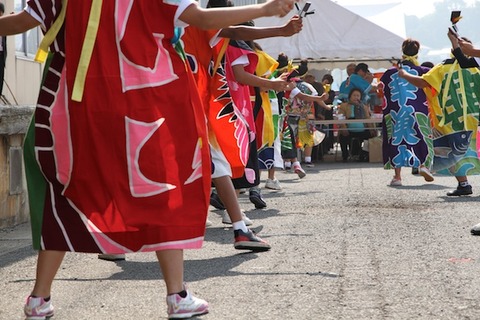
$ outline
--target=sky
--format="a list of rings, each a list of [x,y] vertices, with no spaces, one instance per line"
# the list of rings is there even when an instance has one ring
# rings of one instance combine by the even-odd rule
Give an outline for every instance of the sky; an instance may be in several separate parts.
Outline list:
[[[434,10],[434,2],[435,2],[439,1],[431,0],[401,0],[404,11],[406,15],[416,15],[419,17],[432,13]],[[361,2],[363,1],[359,1],[357,2]]]
[[[398,6],[394,6],[392,10],[388,14],[377,16],[369,14],[372,12],[367,9],[364,13],[366,18],[386,29],[397,34],[403,38],[406,36],[405,31],[406,31],[404,23],[400,23],[398,19],[399,15],[398,8],[402,8],[405,15],[414,15],[420,18],[426,15],[433,13],[435,8],[434,3],[448,1],[450,0],[332,0],[340,5],[348,7],[352,6],[351,10],[355,12],[358,8],[356,10],[352,7],[366,5],[383,5],[387,3],[392,4],[401,4]],[[420,51],[421,60],[427,60],[436,63],[440,62],[450,51],[450,47],[444,48],[438,48],[432,51],[435,56],[430,56],[423,50]],[[335,79],[346,77],[345,71],[337,72],[340,70],[334,70],[335,74],[331,72]],[[467,5],[480,0],[466,0]],[[357,14],[363,15],[360,11]]]
[[[332,0],[338,4],[341,5],[376,24],[404,38],[406,37],[406,30],[403,18],[404,15],[414,15],[420,18],[433,12],[435,8],[434,4],[437,2],[447,1],[449,0]],[[377,5],[382,8],[380,12],[371,8]]]
[[[402,3],[403,8],[406,15],[416,15],[420,17],[426,15],[430,13],[434,10],[434,2],[443,1],[441,0],[382,0],[335,0],[333,1],[341,5],[355,5],[378,4],[382,4],[386,2]]]
[[[386,2],[393,2],[402,3],[403,8],[406,15],[415,15],[419,17],[432,13],[434,10],[434,3],[437,2],[449,1],[447,0],[333,0],[342,5],[353,5],[376,4],[382,4]],[[466,0],[466,4],[470,4],[480,0]]]
[[[399,12],[398,8],[402,8],[405,15],[414,15],[420,18],[426,15],[433,13],[435,8],[435,3],[443,3],[450,0],[332,0],[338,4],[346,7],[376,24],[398,35],[403,38],[407,37],[405,24],[400,21]],[[440,62],[450,51],[449,43],[445,43],[445,48],[439,48],[433,47],[426,50],[424,49],[420,51],[419,55],[422,59],[429,60],[435,63]],[[375,15],[375,11],[370,9],[368,5],[385,5],[388,3],[394,5],[387,8],[391,9],[382,12],[381,14]],[[479,4],[480,0],[464,0],[467,6],[475,3]]]

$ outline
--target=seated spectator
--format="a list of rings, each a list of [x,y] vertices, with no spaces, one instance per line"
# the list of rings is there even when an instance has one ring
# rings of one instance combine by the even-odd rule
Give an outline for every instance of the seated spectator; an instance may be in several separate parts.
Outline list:
[[[360,149],[364,140],[377,136],[377,131],[374,129],[372,124],[358,123],[351,123],[349,124],[344,124],[340,125],[339,136],[339,140],[341,147],[343,161],[347,161],[349,156],[349,150],[352,157],[358,158],[359,161],[368,161],[368,153]],[[371,117],[370,110],[368,106],[361,102],[362,92],[359,88],[353,88],[350,92],[348,98],[348,102],[344,102],[339,106],[338,113],[344,115],[346,119],[367,119]]]

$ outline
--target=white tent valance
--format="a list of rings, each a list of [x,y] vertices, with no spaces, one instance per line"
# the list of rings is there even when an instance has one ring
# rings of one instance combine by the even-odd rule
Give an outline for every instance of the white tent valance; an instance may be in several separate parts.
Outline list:
[[[328,64],[325,68],[332,69],[338,67],[342,67],[351,62],[367,62],[373,68],[391,66],[390,60],[394,57],[399,58],[401,54],[401,46],[404,39],[397,35],[385,29],[329,0],[311,0],[312,4],[309,10],[315,10],[315,14],[309,15],[303,19],[303,30],[299,33],[290,37],[278,37],[258,40],[264,51],[276,58],[280,52],[284,52],[291,59],[300,59],[309,58],[319,63]],[[285,24],[296,13],[292,13],[282,18],[275,17],[255,19],[255,26],[266,27]],[[298,4],[301,8],[306,0],[302,0]]]

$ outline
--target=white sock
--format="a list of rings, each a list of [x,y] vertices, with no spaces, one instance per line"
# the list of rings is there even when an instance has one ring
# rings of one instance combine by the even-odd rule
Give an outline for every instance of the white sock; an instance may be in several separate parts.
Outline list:
[[[285,163],[285,167],[291,167],[291,162],[290,161],[286,161]]]
[[[469,186],[469,182],[467,181],[461,181],[463,182],[459,182],[459,184],[461,187],[465,187]]]
[[[305,160],[305,162],[310,163],[311,161],[311,157],[307,157],[306,155]]]
[[[293,164],[293,166],[300,166],[300,165],[299,161],[295,161]]]
[[[248,229],[244,221],[242,219],[241,221],[235,222],[232,225],[234,230],[241,230],[246,233],[248,232]]]

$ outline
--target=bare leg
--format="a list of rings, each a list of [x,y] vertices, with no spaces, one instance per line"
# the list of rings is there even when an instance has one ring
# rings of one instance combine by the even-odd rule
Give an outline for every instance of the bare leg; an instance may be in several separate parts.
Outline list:
[[[184,290],[184,267],[183,250],[179,249],[174,250],[164,250],[156,251],[156,253],[167,289],[167,295],[169,295],[180,292]]]
[[[304,151],[304,159],[307,167],[313,167],[312,161],[312,157],[313,147],[311,146],[305,146]]]
[[[238,202],[239,189],[237,194],[237,191],[234,187],[230,177],[228,176],[221,177],[212,179],[215,186],[218,194],[223,203],[232,222],[232,223],[242,221],[241,209]]]
[[[52,283],[65,255],[64,251],[41,250],[38,254],[37,262],[36,277],[35,284],[31,294],[34,296],[39,297],[45,298],[50,296]]]
[[[276,171],[274,167],[273,167],[269,169],[268,170],[268,179],[275,180],[275,171]]]
[[[401,168],[396,168],[394,169],[395,173],[394,178],[398,180],[401,180]]]
[[[306,146],[304,149],[304,156],[307,157],[311,157],[313,148],[310,146]]]

